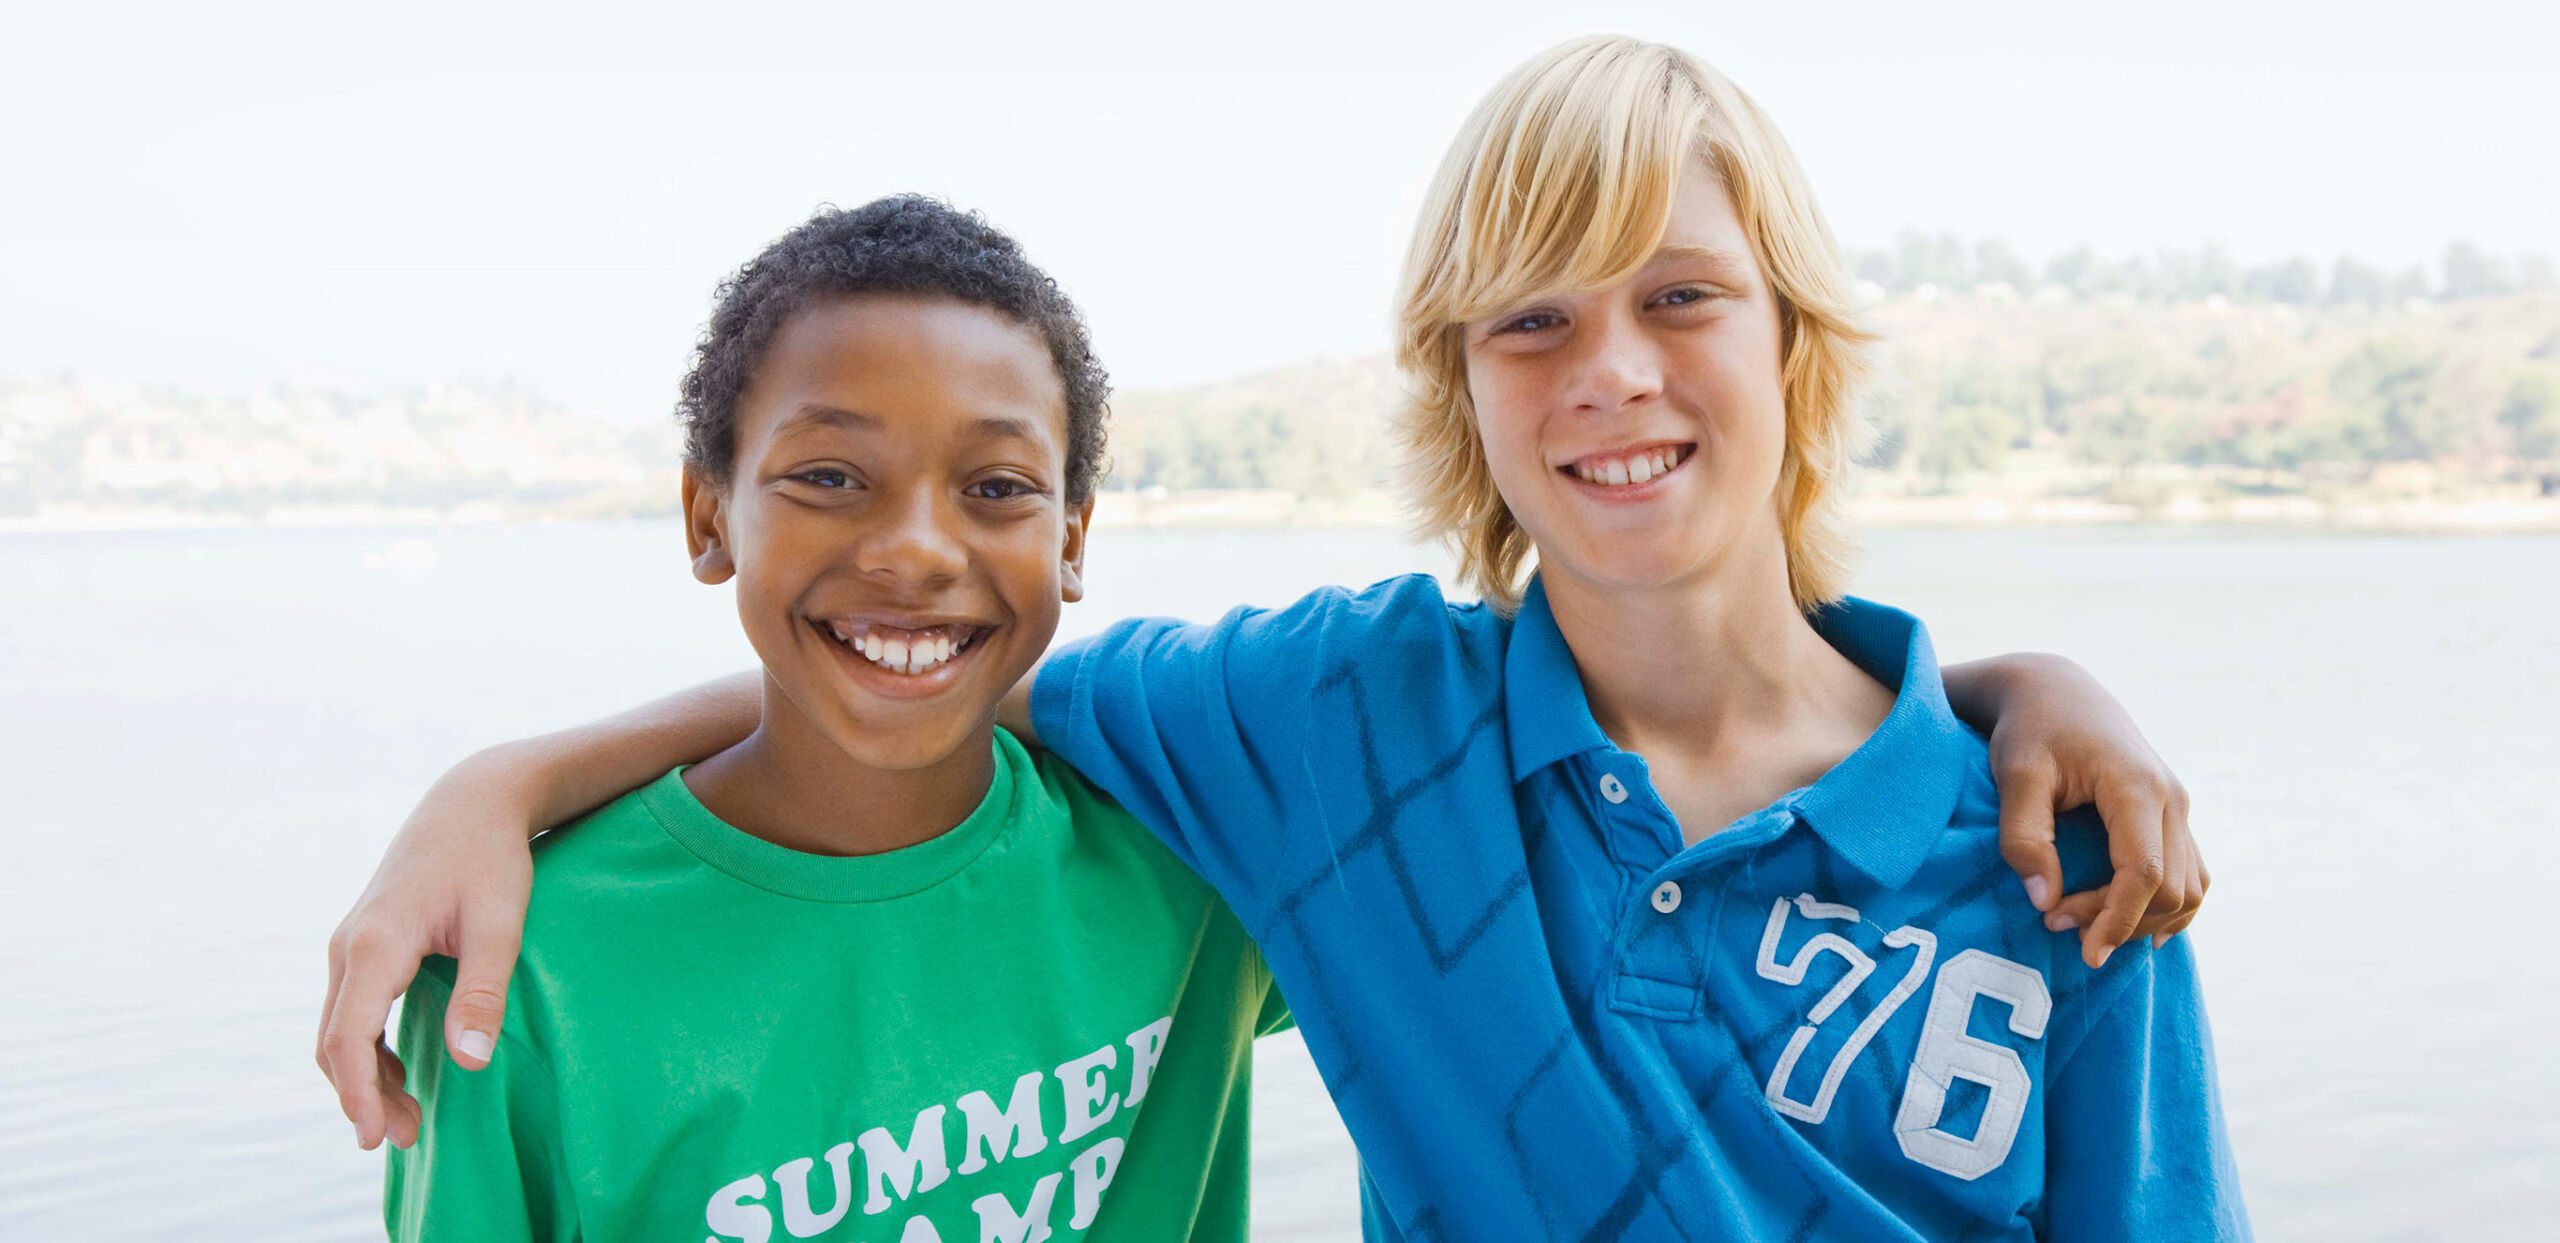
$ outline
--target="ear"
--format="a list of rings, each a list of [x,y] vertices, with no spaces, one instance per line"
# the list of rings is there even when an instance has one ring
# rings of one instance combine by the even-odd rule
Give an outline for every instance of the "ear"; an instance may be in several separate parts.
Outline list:
[[[1085,595],[1082,581],[1086,534],[1093,513],[1093,499],[1089,498],[1069,508],[1066,519],[1061,558],[1061,601],[1068,603],[1079,602]]]
[[[736,572],[726,531],[727,522],[725,490],[712,482],[695,466],[688,464],[683,469],[681,488],[688,551],[692,560],[694,576],[702,583],[716,585],[728,581]]]

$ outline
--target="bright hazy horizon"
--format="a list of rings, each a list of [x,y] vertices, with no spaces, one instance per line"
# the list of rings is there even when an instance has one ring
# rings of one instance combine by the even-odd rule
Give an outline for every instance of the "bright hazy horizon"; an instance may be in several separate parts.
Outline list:
[[[1286,24],[1234,25],[1185,7],[1074,19],[1032,5],[983,5],[965,26],[809,4],[728,9],[716,30],[599,8],[528,16],[511,6],[442,6],[429,26],[336,5],[42,10],[15,18],[0,61],[0,161],[16,191],[0,199],[0,382],[64,374],[220,393],[287,384],[507,383],[621,422],[661,420],[716,280],[816,206],[920,189],[987,213],[1079,297],[1123,389],[1187,384],[1383,347],[1388,290],[1425,180],[1466,109],[1507,68],[1561,37],[1611,29],[1689,47],[1737,78],[1789,134],[1845,246],[1882,247],[1909,231],[2001,239],[2034,262],[2084,244],[2111,256],[2217,244],[2242,263],[2349,255],[2393,269],[2433,262],[2457,239],[2499,255],[2560,253],[2560,160],[2543,128],[2560,109],[2554,16],[2466,3],[2429,5],[2424,26],[2326,9],[2315,26],[2276,6],[2151,5],[2129,18],[2035,5],[1861,6],[1849,13],[1691,5],[1491,5],[1455,12],[1295,6]]]

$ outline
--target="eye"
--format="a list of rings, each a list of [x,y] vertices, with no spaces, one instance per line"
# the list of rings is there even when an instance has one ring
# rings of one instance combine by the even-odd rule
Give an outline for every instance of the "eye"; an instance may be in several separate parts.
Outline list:
[[[979,499],[998,501],[1010,500],[1039,494],[1040,489],[1024,481],[1010,477],[998,476],[973,482],[964,489],[964,494]]]
[[[854,480],[848,472],[831,468],[818,468],[794,474],[788,477],[793,481],[804,482],[826,490],[848,490],[854,486]]]
[[[1682,286],[1664,293],[1657,301],[1657,305],[1676,307],[1692,305],[1709,300],[1717,295],[1713,290],[1700,286]]]
[[[1562,317],[1551,312],[1537,311],[1517,316],[1502,322],[1494,330],[1495,335],[1518,333],[1525,334],[1540,332],[1562,323]]]

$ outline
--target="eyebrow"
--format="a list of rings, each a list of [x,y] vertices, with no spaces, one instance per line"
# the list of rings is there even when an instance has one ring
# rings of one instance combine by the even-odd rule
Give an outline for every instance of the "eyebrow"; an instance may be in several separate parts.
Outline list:
[[[811,424],[829,425],[857,431],[876,431],[884,422],[879,416],[816,403],[807,403],[795,410],[780,430],[786,432]],[[967,425],[965,431],[970,437],[987,439],[1008,438],[1036,442],[1039,438],[1030,422],[1009,416],[988,415],[976,418]]]
[[[1724,274],[1737,276],[1749,273],[1754,266],[1748,258],[1729,249],[1684,243],[1663,245],[1656,253],[1653,259],[1682,259],[1698,261],[1715,268]]]
[[[1020,419],[1003,416],[982,416],[972,421],[967,429],[968,435],[978,438],[1008,438],[1035,442],[1039,439],[1030,423]]]
[[[795,410],[779,430],[788,431],[807,424],[823,424],[858,430],[869,430],[877,428],[881,421],[877,416],[816,403],[807,403]]]

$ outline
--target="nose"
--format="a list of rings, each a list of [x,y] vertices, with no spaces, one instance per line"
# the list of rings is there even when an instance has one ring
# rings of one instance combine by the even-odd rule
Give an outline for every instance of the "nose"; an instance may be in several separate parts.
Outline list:
[[[1571,407],[1577,412],[1604,415],[1659,397],[1663,380],[1659,347],[1633,318],[1613,311],[1586,320],[1578,337],[1579,354],[1567,394]]]
[[[855,548],[855,570],[867,576],[886,579],[906,588],[938,587],[959,576],[966,564],[966,549],[954,533],[961,517],[945,504],[938,488],[910,487],[876,512],[877,522]]]

